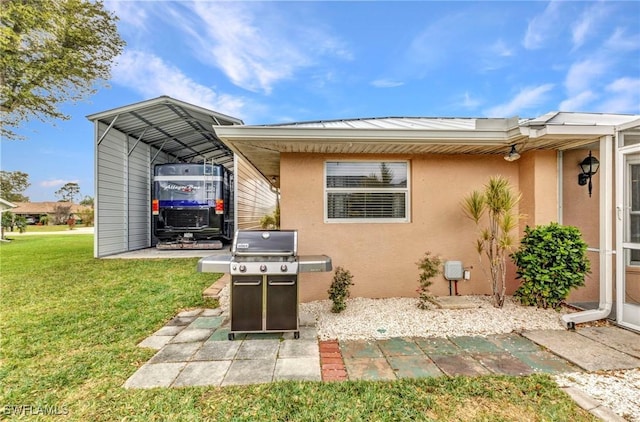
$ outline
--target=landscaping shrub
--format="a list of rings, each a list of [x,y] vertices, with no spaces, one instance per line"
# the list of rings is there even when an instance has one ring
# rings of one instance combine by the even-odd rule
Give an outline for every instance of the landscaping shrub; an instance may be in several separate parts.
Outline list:
[[[433,297],[429,292],[429,288],[432,284],[432,278],[441,273],[441,269],[442,261],[440,257],[432,256],[430,252],[426,252],[423,258],[416,263],[421,271],[419,278],[419,286],[418,291],[419,295],[418,308],[423,309],[430,309],[430,301]]]
[[[333,304],[331,311],[334,313],[339,313],[345,309],[346,309],[346,299],[350,296],[349,287],[354,284],[352,281],[352,274],[348,271],[339,266],[335,270],[333,281],[328,291],[330,300],[332,300]]]
[[[587,245],[582,238],[580,231],[576,227],[559,225],[557,222],[531,229],[528,225],[519,249],[510,256],[517,267],[517,277],[523,282],[514,294],[524,305],[535,305],[539,307],[557,309],[567,297],[571,289],[583,285],[585,275],[590,272],[590,263],[586,256]]]

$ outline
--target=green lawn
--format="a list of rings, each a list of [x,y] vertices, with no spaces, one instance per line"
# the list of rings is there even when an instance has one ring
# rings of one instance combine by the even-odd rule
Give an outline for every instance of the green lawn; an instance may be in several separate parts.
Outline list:
[[[592,421],[596,419],[578,407],[546,376],[510,377],[444,378],[387,382],[347,382],[339,383],[281,382],[264,385],[236,387],[163,388],[148,390],[125,390],[123,382],[156,352],[135,345],[162,326],[180,310],[204,305],[201,292],[216,279],[213,275],[196,273],[196,259],[130,260],[97,260],[92,257],[93,235],[59,235],[21,237],[0,245],[1,292],[0,323],[0,420],[19,405],[27,413],[50,411],[66,414],[66,420],[88,421],[137,420],[194,421],[198,420],[277,421],[370,421],[422,420],[515,421]],[[27,416],[29,420],[48,417]]]

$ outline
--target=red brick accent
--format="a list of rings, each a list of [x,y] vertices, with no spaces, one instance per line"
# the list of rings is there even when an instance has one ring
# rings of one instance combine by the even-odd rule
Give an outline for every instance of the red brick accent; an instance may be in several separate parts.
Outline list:
[[[348,379],[348,377],[340,349],[338,340],[327,340],[325,341],[319,341],[320,359],[322,380],[327,382],[340,381],[344,381]]]

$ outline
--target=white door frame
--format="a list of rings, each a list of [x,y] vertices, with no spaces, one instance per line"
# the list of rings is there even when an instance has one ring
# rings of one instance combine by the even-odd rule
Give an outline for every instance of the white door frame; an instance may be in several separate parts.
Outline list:
[[[627,242],[627,235],[626,231],[629,215],[626,208],[630,207],[629,200],[630,179],[628,159],[631,155],[640,154],[640,144],[624,146],[623,139],[618,132],[616,147],[616,178],[615,182],[616,198],[616,319],[617,324],[640,332],[640,305],[625,303],[625,283],[627,264],[627,257],[626,250],[633,249],[640,249],[640,244]]]

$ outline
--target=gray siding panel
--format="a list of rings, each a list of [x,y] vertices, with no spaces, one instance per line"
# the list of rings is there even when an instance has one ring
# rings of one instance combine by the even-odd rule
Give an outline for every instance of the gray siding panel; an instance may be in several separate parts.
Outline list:
[[[113,129],[102,139],[100,144],[96,146],[96,227],[96,250],[93,254],[98,257],[127,251],[127,242],[124,236],[127,210],[123,195],[126,190],[125,183],[126,179],[126,135]],[[104,124],[98,123],[96,140],[102,136],[106,128]]]
[[[147,144],[139,143],[136,144],[134,139],[129,138],[129,150],[133,149],[128,157],[128,220],[129,227],[128,234],[128,250],[132,250],[144,248],[151,246],[151,196],[150,149]]]

